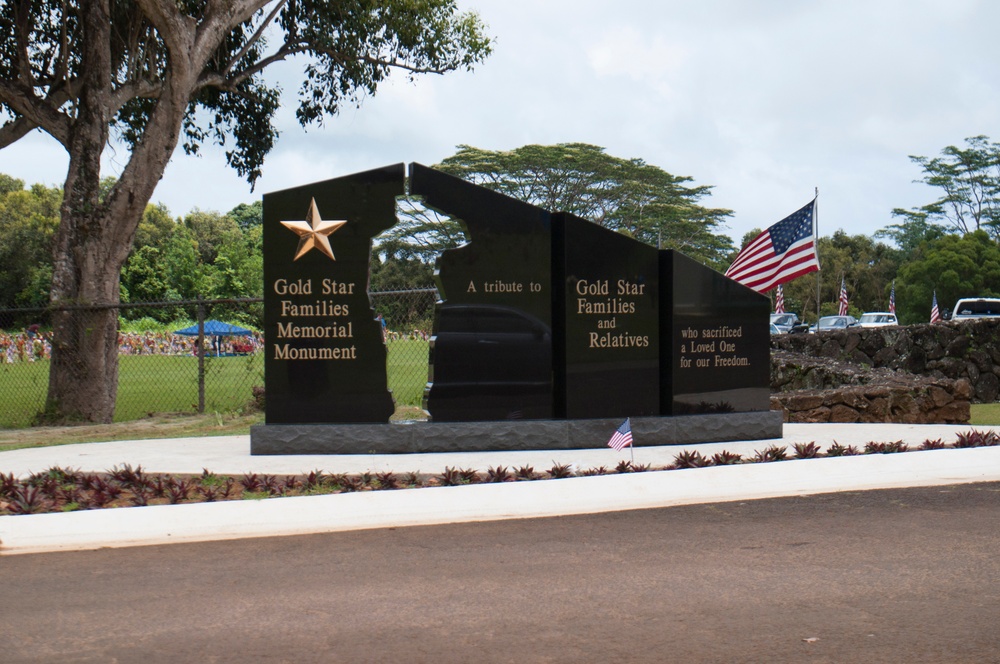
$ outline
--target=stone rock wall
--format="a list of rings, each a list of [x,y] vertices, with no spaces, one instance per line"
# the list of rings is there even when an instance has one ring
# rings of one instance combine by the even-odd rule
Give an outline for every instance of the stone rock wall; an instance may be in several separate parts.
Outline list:
[[[874,369],[826,358],[776,350],[772,354],[772,385],[771,410],[782,410],[784,422],[894,422],[919,424],[932,423],[968,423],[970,413],[971,385],[967,379],[954,380],[916,375],[884,368]]]
[[[803,356],[833,360],[841,364],[854,366],[859,376],[874,369],[882,369],[940,380],[967,381],[971,389],[971,401],[978,403],[996,402],[1000,393],[1000,319],[977,319],[965,321],[877,328],[853,328],[849,330],[814,334],[774,335],[771,339],[772,351],[789,351]],[[779,392],[788,381],[784,381],[772,371],[772,389]],[[818,373],[812,380],[819,380]]]

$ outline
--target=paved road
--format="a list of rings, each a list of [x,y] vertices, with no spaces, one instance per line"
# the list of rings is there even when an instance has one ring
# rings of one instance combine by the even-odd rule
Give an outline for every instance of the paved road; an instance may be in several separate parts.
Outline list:
[[[6,662],[608,662],[1000,662],[1000,483],[864,492],[545,519],[429,527],[0,558],[0,660]]]

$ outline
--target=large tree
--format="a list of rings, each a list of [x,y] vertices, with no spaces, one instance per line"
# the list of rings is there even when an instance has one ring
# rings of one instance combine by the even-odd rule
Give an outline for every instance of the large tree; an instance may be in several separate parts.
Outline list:
[[[710,186],[693,186],[691,177],[673,175],[640,159],[625,159],[608,155],[602,147],[579,143],[548,146],[529,145],[508,151],[490,151],[462,145],[455,154],[436,166],[440,170],[553,212],[566,211],[658,247],[677,249],[715,268],[724,268],[726,255],[732,250],[731,239],[719,232],[731,210],[706,208],[698,203],[712,191]]]
[[[207,139],[226,145],[228,164],[253,184],[277,135],[272,122],[279,103],[279,92],[262,78],[269,65],[297,56],[305,68],[296,115],[302,124],[314,123],[373,93],[394,67],[413,74],[471,68],[491,51],[477,15],[457,12],[454,0],[64,0],[2,0],[0,6],[0,149],[39,128],[57,140],[70,156],[58,229],[54,243],[51,300],[54,307],[116,304],[119,296],[119,275],[144,210],[182,135],[185,149],[193,152]],[[54,343],[46,412],[50,418],[111,421],[117,386],[117,312],[113,309],[70,309],[58,310],[53,317]],[[101,191],[101,159],[115,137],[129,153],[117,181],[106,193]]]
[[[963,235],[949,234],[924,243],[916,253],[900,268],[897,286],[897,305],[901,323],[926,322],[929,318],[932,300],[935,295],[942,311],[949,311],[960,298],[983,296],[988,297],[1000,296],[1000,246],[982,230]]]
[[[903,218],[905,224],[937,223],[963,233],[984,229],[996,239],[1000,236],[1000,146],[981,135],[965,139],[965,147],[946,146],[939,157],[910,156],[910,160],[922,167],[923,177],[918,181],[938,189],[941,197],[931,203],[908,210],[898,208],[893,210],[893,215]]]

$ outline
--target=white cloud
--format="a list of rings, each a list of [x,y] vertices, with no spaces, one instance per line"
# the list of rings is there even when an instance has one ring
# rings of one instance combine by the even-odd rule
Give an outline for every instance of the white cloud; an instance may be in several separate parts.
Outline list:
[[[176,154],[154,197],[181,215],[193,207],[223,211],[266,192],[402,161],[434,164],[463,143],[489,149],[510,149],[529,143],[585,142],[603,146],[618,157],[636,157],[715,189],[707,204],[735,209],[729,233],[737,241],[749,228],[766,226],[802,205],[820,187],[822,230],[867,233],[894,222],[890,209],[920,205],[934,197],[934,191],[911,182],[920,176],[908,154],[932,155],[970,135],[987,134],[1000,141],[1000,82],[995,73],[1000,47],[993,34],[1000,21],[1000,4],[986,0],[669,0],[653,3],[643,0],[534,0],[463,0],[460,6],[477,8],[497,39],[495,54],[474,72],[421,77],[414,85],[396,77],[362,105],[305,132],[294,121],[297,63],[286,64],[274,72],[286,92],[278,120],[282,136],[266,162],[256,194],[226,167],[221,151],[207,147],[199,160]],[[52,140],[33,139],[0,152],[0,171],[34,182],[61,183],[66,158]]]

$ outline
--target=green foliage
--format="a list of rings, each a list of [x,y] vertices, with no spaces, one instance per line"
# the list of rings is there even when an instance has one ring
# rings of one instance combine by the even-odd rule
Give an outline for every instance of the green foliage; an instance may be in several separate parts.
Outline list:
[[[0,307],[38,307],[47,304],[52,275],[52,246],[55,232],[58,226],[59,210],[62,200],[61,190],[37,184],[26,190],[22,181],[0,174]]]
[[[245,233],[251,229],[262,225],[263,208],[262,201],[258,200],[250,204],[242,203],[238,205],[227,214],[236,224]]]
[[[948,311],[960,297],[1000,296],[1000,246],[981,229],[963,236],[946,235],[922,244],[920,249],[900,269],[897,284],[897,313],[902,323],[909,324],[929,321],[932,299],[935,292],[941,311]]]
[[[262,226],[251,223],[244,228],[227,215],[195,209],[179,222],[172,221],[165,207],[150,205],[137,232],[137,242],[122,271],[121,282],[122,300],[129,302],[159,302],[176,300],[258,298],[263,294]],[[195,315],[193,307],[127,309],[123,311],[123,317],[130,319],[149,317],[161,322],[172,321],[180,317]],[[219,308],[211,314],[248,325],[260,318],[259,306],[233,305]],[[244,204],[243,211],[252,210],[253,206]]]
[[[622,159],[608,155],[602,147],[580,143],[570,143],[551,146],[529,145],[509,151],[492,151],[461,145],[457,153],[436,166],[440,170],[553,212],[568,212],[655,246],[676,249],[716,269],[724,269],[732,244],[728,237],[719,232],[725,219],[733,213],[729,210],[705,208],[697,203],[711,192],[711,186],[692,186],[690,177],[673,175],[640,159]]]
[[[994,239],[1000,238],[1000,144],[991,142],[985,135],[965,138],[965,147],[948,146],[943,149],[940,157],[909,156],[911,160],[923,169],[923,177],[917,181],[939,189],[940,197],[936,201],[911,210],[895,209],[892,214],[904,218],[904,225],[924,222],[937,223],[964,233],[985,229]]]

